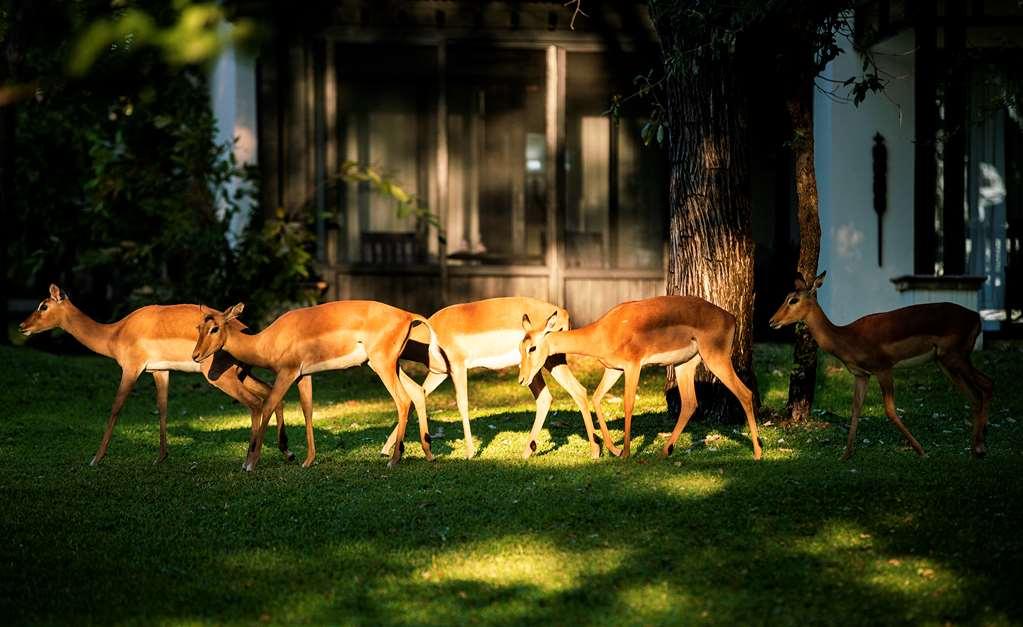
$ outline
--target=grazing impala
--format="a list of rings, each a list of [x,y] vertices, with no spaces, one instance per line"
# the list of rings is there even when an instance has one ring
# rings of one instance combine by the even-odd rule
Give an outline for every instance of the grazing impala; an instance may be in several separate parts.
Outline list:
[[[521,324],[526,333],[520,344],[520,383],[526,385],[552,355],[579,354],[597,358],[605,367],[604,375],[593,396],[592,402],[603,434],[608,432],[601,408],[601,399],[624,373],[625,377],[624,404],[624,445],[620,452],[612,446],[608,437],[606,444],[613,454],[627,457],[630,453],[632,415],[641,367],[650,364],[674,367],[682,403],[679,418],[663,450],[664,457],[670,455],[678,438],[697,406],[694,378],[700,361],[739,399],[745,412],[753,445],[754,459],[761,459],[761,448],[752,405],[753,396],[734,371],[730,357],[735,328],[735,319],[730,313],[700,298],[688,296],[663,296],[619,304],[595,322],[574,330],[558,331],[557,311],[549,316],[542,327],[534,327],[530,317],[523,316]]]
[[[91,351],[115,359],[122,369],[121,380],[100,446],[90,464],[95,465],[105,457],[122,406],[142,372],[150,372],[155,381],[160,430],[160,449],[158,463],[167,457],[167,400],[170,371],[201,372],[209,383],[247,406],[252,414],[253,431],[264,399],[269,393],[270,387],[250,374],[247,366],[222,353],[196,363],[190,358],[197,327],[203,318],[198,305],[145,306],[110,324],[98,323],[80,311],[56,285],[50,285],[49,295],[18,328],[26,336],[61,327]],[[279,448],[290,461],[294,456],[289,450],[283,423],[283,408],[276,404]],[[239,331],[244,327],[241,323],[234,323]]]
[[[519,345],[522,337],[521,322],[523,316],[541,317],[556,312],[556,329],[563,330],[569,327],[568,311],[539,300],[526,297],[504,297],[454,305],[442,309],[429,318],[430,325],[436,333],[439,346],[446,360],[446,370],[429,374],[422,385],[427,396],[450,374],[455,391],[457,405],[462,420],[467,459],[473,457],[475,452],[469,421],[467,385],[467,369],[479,367],[495,370],[516,365],[520,362]],[[599,457],[600,447],[595,441],[592,421],[587,404],[586,391],[568,368],[564,355],[554,355],[542,365],[568,392],[581,410],[593,458]],[[536,402],[536,412],[531,433],[522,456],[528,458],[537,448],[536,440],[550,408],[552,396],[542,375],[538,372],[527,382]],[[414,330],[402,358],[426,364],[428,337],[427,330],[421,327]],[[390,436],[381,453],[387,455],[396,439],[396,430]]]
[[[244,468],[251,472],[259,460],[264,435],[271,409],[280,403],[288,389],[297,381],[305,421],[308,447],[304,467],[310,466],[315,458],[312,424],[312,374],[330,370],[340,370],[368,363],[384,384],[398,408],[397,442],[388,465],[393,466],[399,462],[404,449],[403,442],[410,404],[415,402],[419,421],[421,444],[428,460],[432,460],[423,391],[398,367],[398,361],[413,327],[421,324],[427,327],[430,336],[428,351],[431,369],[439,369],[443,359],[437,348],[436,339],[425,318],[382,303],[371,301],[337,301],[289,311],[281,316],[260,333],[244,333],[230,324],[243,312],[244,305],[240,303],[223,312],[205,308],[198,339],[194,346],[193,359],[198,362],[221,349],[240,360],[272,370],[277,374],[271,392],[264,403],[258,427],[253,434]]]
[[[843,459],[847,459],[853,454],[858,421],[870,375],[876,376],[881,389],[886,414],[920,456],[924,454],[922,447],[897,416],[895,405],[892,369],[916,365],[935,360],[950,379],[969,399],[973,408],[972,454],[979,457],[986,453],[984,435],[992,389],[992,381],[972,365],[970,356],[981,329],[980,316],[975,312],[953,303],[920,304],[866,316],[844,326],[833,325],[817,303],[816,294],[827,274],[823,271],[809,286],[801,276],[795,280],[795,291],[791,292],[771,319],[770,324],[774,329],[803,320],[820,348],[838,358],[855,377],[851,423]]]

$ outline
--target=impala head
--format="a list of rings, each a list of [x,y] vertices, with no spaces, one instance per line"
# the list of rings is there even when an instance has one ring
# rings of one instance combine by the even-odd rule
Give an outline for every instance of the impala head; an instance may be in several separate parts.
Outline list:
[[[228,322],[240,316],[244,309],[244,303],[239,303],[223,312],[203,306],[199,306],[204,318],[197,327],[198,337],[192,356],[194,362],[201,362],[223,348],[227,340],[230,329]]]
[[[532,322],[527,314],[523,314],[522,325],[525,335],[520,345],[520,366],[519,383],[524,386],[528,385],[543,366],[549,355],[549,348],[546,338],[552,331],[567,329],[567,322],[559,319],[559,313],[556,309],[547,319],[543,327],[534,329]]]
[[[795,290],[789,293],[777,311],[770,320],[769,325],[774,329],[779,329],[784,326],[803,320],[816,302],[816,293],[823,283],[826,275],[826,271],[815,278],[809,285],[800,274],[795,280]]]
[[[70,301],[66,293],[53,283],[49,288],[49,297],[40,302],[36,310],[25,319],[19,326],[19,331],[26,336],[47,331],[61,325],[63,321],[63,314],[65,307]]]

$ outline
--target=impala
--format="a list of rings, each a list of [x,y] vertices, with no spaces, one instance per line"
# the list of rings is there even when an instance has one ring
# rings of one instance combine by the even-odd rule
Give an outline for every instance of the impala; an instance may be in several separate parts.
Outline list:
[[[881,390],[886,414],[905,437],[919,456],[925,454],[922,448],[896,414],[892,370],[936,360],[943,371],[971,402],[973,417],[972,454],[979,457],[985,454],[984,434],[988,419],[988,407],[992,394],[992,381],[972,365],[970,356],[981,329],[980,316],[975,312],[953,303],[920,304],[866,316],[844,326],[835,326],[827,317],[816,300],[816,293],[823,283],[827,272],[823,272],[808,286],[802,275],[795,280],[795,291],[790,292],[769,323],[775,329],[803,320],[820,348],[838,358],[855,377],[851,422],[843,460],[853,455],[858,421],[870,375],[876,376]]]
[[[523,316],[521,324],[525,334],[520,344],[520,383],[526,385],[552,355],[579,354],[597,358],[606,369],[591,400],[603,434],[608,431],[601,407],[602,398],[624,373],[624,445],[620,452],[607,440],[606,445],[613,454],[627,457],[630,453],[632,415],[641,367],[650,364],[674,367],[682,406],[677,422],[663,450],[664,457],[670,455],[678,438],[697,406],[694,378],[700,361],[738,398],[745,412],[756,459],[761,459],[761,448],[752,405],[753,396],[734,371],[730,358],[735,328],[735,319],[730,313],[700,298],[688,296],[664,296],[619,304],[594,323],[572,330],[560,330],[556,312],[550,315],[543,326],[535,327],[529,316]]]
[[[954,385],[968,397],[973,408],[973,437],[971,449],[974,456],[981,457],[985,453],[984,434],[987,427],[987,407],[991,400],[991,380],[973,365],[969,358],[980,331],[980,314],[950,302],[916,305],[866,316],[844,326],[834,325],[817,302],[816,291],[825,281],[826,272],[822,272],[808,285],[802,276],[796,279],[796,286],[770,320],[771,327],[778,328],[800,321],[805,322],[818,346],[839,359],[856,378],[852,391],[852,417],[843,459],[848,459],[854,450],[859,413],[872,374],[877,377],[888,416],[919,456],[924,450],[895,413],[895,387],[891,372],[895,368],[918,365],[935,360]]]
[[[197,328],[203,317],[197,305],[145,306],[129,314],[119,321],[108,324],[98,323],[79,310],[58,286],[50,284],[48,298],[41,301],[36,310],[19,325],[19,330],[27,336],[60,327],[90,350],[115,360],[122,369],[121,379],[100,446],[90,464],[97,465],[106,455],[114,427],[124,403],[142,373],[151,372],[155,382],[160,431],[160,450],[157,464],[167,457],[167,402],[170,371],[201,372],[210,384],[247,406],[251,410],[253,430],[263,401],[271,387],[250,374],[248,366],[224,354],[211,355],[198,364],[191,359]],[[279,448],[289,460],[293,459],[284,428],[282,407],[276,405]],[[236,322],[235,327],[240,331],[244,326]]]
[[[289,311],[281,316],[260,333],[244,333],[231,324],[243,311],[244,304],[240,303],[223,312],[204,307],[198,339],[194,345],[193,359],[198,362],[221,349],[246,363],[274,370],[276,378],[263,407],[251,440],[244,469],[251,472],[258,462],[271,409],[280,403],[288,389],[297,381],[305,422],[308,448],[303,467],[309,467],[316,457],[312,426],[312,373],[345,369],[367,363],[380,378],[397,406],[398,420],[395,446],[388,465],[393,466],[399,462],[404,449],[403,442],[410,404],[415,402],[419,421],[421,443],[427,459],[432,460],[423,391],[397,365],[413,326],[425,325],[429,333],[428,358],[431,368],[436,369],[443,360],[437,348],[436,337],[425,318],[382,303],[371,301],[337,301]]]
[[[423,383],[424,394],[429,396],[450,374],[455,391],[457,405],[462,421],[467,459],[476,453],[469,421],[467,382],[467,369],[480,367],[495,370],[516,365],[520,362],[519,345],[522,337],[521,322],[523,316],[539,317],[555,311],[556,328],[563,330],[569,327],[569,318],[566,310],[533,298],[523,297],[505,297],[449,306],[439,311],[429,318],[430,327],[435,331],[440,349],[446,361],[443,371],[430,373]],[[564,355],[554,355],[542,365],[570,395],[582,413],[592,457],[599,457],[600,447],[596,442],[585,389],[576,379],[567,365]],[[537,372],[528,383],[536,403],[536,413],[529,439],[522,456],[528,458],[537,448],[536,440],[551,406],[552,396],[541,373]],[[402,358],[426,364],[428,338],[423,327],[414,330]],[[395,429],[380,452],[387,456],[397,436]]]

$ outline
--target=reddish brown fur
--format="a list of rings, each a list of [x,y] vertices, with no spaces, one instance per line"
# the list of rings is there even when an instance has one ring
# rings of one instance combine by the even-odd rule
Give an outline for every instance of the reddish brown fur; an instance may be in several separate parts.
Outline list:
[[[101,444],[91,463],[95,466],[105,456],[122,406],[143,371],[151,372],[156,383],[157,401],[160,424],[160,452],[157,463],[167,456],[167,438],[166,431],[169,370],[193,370],[180,364],[192,364],[191,350],[197,335],[197,327],[203,318],[198,305],[153,305],[140,308],[114,323],[100,324],[81,312],[57,286],[50,285],[50,297],[42,301],[37,309],[20,324],[20,330],[27,335],[61,327],[91,350],[115,360],[122,368],[121,380]],[[195,370],[200,371],[210,384],[249,407],[254,430],[262,401],[270,391],[269,386],[249,373],[247,366],[224,354],[217,354],[203,360]],[[276,408],[279,447],[290,460],[293,456],[287,448],[287,439],[283,423],[283,409],[279,404]],[[239,330],[245,327],[240,323],[236,323]]]
[[[455,389],[457,403],[462,420],[467,458],[475,454],[469,421],[467,385],[467,371],[473,362],[517,352],[523,334],[521,322],[524,315],[542,321],[554,314],[559,328],[568,329],[569,319],[567,311],[550,303],[527,297],[503,297],[450,306],[442,309],[429,318],[430,325],[434,330],[446,362],[444,371],[431,373],[422,385],[427,396],[450,375]],[[591,448],[591,456],[599,457],[600,448],[595,439],[584,387],[577,380],[569,369],[563,356],[552,356],[543,366],[569,393],[581,411]],[[530,437],[521,455],[527,459],[536,449],[536,441],[550,408],[552,397],[542,374],[537,372],[528,384],[536,402],[536,412]],[[401,358],[425,363],[428,334],[426,328],[418,326]],[[390,451],[396,436],[394,431],[382,450],[384,454]],[[483,365],[490,368],[501,367],[496,365]]]
[[[597,358],[605,367],[604,375],[594,394],[592,401],[605,440],[612,452],[619,454],[612,446],[599,402],[623,373],[625,377],[624,407],[625,419],[623,456],[629,456],[631,443],[631,420],[641,366],[652,363],[674,365],[683,406],[675,427],[663,450],[665,456],[669,455],[697,405],[694,380],[697,366],[701,361],[739,400],[745,411],[754,449],[754,459],[760,459],[761,453],[758,432],[752,409],[752,394],[736,375],[731,362],[731,349],[735,331],[735,319],[730,313],[700,298],[688,296],[664,296],[619,304],[594,323],[576,330],[558,331],[553,324],[529,328],[521,345],[520,383],[526,383],[550,356],[569,353],[586,355]]]
[[[240,303],[223,313],[208,308],[192,355],[198,361],[220,348],[248,363],[275,371],[276,378],[269,396],[263,407],[244,468],[252,471],[259,460],[263,435],[269,419],[269,411],[297,380],[306,426],[308,452],[303,466],[308,467],[316,457],[312,428],[312,372],[350,367],[367,362],[378,375],[395,402],[398,412],[397,442],[403,441],[410,403],[415,402],[419,416],[421,443],[428,459],[432,459],[422,390],[398,368],[398,359],[414,324],[430,325],[422,317],[382,303],[371,301],[338,301],[286,312],[258,334],[240,333],[228,324],[240,314],[245,306]],[[389,465],[398,464],[403,446],[395,446]],[[433,340],[429,346],[435,362],[440,358]]]
[[[870,375],[877,378],[882,391],[886,413],[920,456],[924,450],[900,420],[895,410],[892,369],[933,358],[952,381],[969,399],[973,407],[973,432],[972,453],[981,457],[987,449],[984,440],[992,388],[991,380],[973,366],[970,357],[982,326],[978,313],[952,303],[937,303],[914,305],[887,312],[868,315],[842,327],[832,324],[817,303],[816,291],[823,283],[826,273],[821,273],[810,286],[801,278],[796,280],[796,289],[787,296],[771,320],[771,326],[775,328],[803,320],[821,348],[841,360],[856,377],[849,437],[843,458],[849,458],[854,450],[858,420]]]

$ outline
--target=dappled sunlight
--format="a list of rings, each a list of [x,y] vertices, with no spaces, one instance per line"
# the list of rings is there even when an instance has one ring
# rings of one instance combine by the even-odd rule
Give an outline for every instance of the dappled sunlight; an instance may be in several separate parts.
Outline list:
[[[370,624],[555,623],[569,615],[583,623],[741,622],[754,615],[777,623],[820,622],[834,616],[919,622],[1017,622],[1023,618],[1017,587],[1023,544],[1017,529],[1023,495],[1018,456],[1023,436],[1012,412],[1021,394],[1010,383],[1020,372],[1015,354],[979,354],[978,363],[992,372],[1001,395],[992,415],[989,456],[980,463],[969,460],[962,402],[930,368],[898,373],[899,406],[930,454],[921,460],[900,444],[871,387],[856,458],[841,462],[851,387],[847,374],[823,359],[814,423],[801,426],[761,425],[765,459],[755,463],[745,426],[691,422],[668,459],[659,457],[674,420],[664,415],[663,370],[649,368],[641,383],[632,459],[591,458],[580,415],[560,388],[533,457],[521,459],[535,411],[528,391],[494,373],[470,374],[471,424],[480,449],[476,459],[463,459],[462,427],[448,383],[428,400],[437,462],[424,461],[414,417],[410,417],[404,460],[392,470],[378,452],[394,423],[394,408],[370,373],[320,377],[314,390],[317,463],[308,470],[281,457],[270,433],[256,472],[239,470],[249,435],[249,413],[200,380],[171,379],[170,458],[155,467],[158,427],[151,381],[143,378],[114,434],[111,452],[98,468],[87,465],[102,432],[111,381],[104,361],[88,357],[63,359],[79,377],[80,397],[39,383],[35,403],[19,402],[0,438],[0,466],[9,507],[0,529],[11,541],[0,547],[0,560],[17,566],[9,584],[19,602],[2,608],[19,622],[55,622],[69,614],[94,616],[98,622],[334,623],[349,620]],[[774,348],[758,355],[762,390],[783,386],[790,351]],[[11,381],[22,381],[50,366],[52,357],[21,349],[0,349],[16,357]],[[289,394],[285,407],[291,450],[302,460],[306,444],[298,401]],[[604,406],[616,444],[622,443],[621,403],[612,398]]]
[[[439,584],[448,581],[469,581],[497,586],[508,585],[534,586],[544,593],[564,592],[582,584],[586,577],[607,575],[622,566],[630,552],[625,547],[599,546],[600,535],[580,528],[578,538],[570,545],[561,545],[533,534],[504,536],[499,541],[469,544],[434,555],[428,568],[414,574],[427,582]],[[509,546],[515,547],[513,551],[508,551]]]

